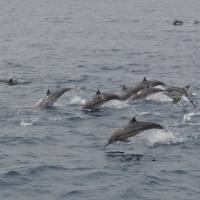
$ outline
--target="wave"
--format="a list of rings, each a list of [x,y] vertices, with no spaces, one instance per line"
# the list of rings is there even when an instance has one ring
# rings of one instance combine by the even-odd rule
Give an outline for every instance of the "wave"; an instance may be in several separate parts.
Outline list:
[[[186,114],[183,116],[183,122],[191,122],[194,117],[199,117],[200,115],[200,113],[198,112],[196,113],[194,112],[190,112]]]
[[[0,177],[5,178],[26,178],[35,176],[39,176],[44,173],[51,170],[52,171],[63,171],[68,169],[64,167],[59,165],[40,165],[38,166],[22,167],[14,169],[11,169],[5,172],[0,174]]]
[[[109,160],[111,159],[112,160],[114,159],[121,162],[138,161],[156,161],[156,158],[153,156],[149,154],[138,154],[128,153],[121,151],[108,151],[110,152],[106,152],[106,155]]]

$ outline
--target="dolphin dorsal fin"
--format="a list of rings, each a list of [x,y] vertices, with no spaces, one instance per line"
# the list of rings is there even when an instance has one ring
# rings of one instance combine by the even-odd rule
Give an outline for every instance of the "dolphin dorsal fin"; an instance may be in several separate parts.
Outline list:
[[[122,90],[123,92],[126,88],[126,85],[122,85]]]
[[[101,94],[100,90],[99,89],[96,91],[96,95]]]
[[[143,80],[143,82],[147,81],[146,77],[144,77]]]
[[[136,119],[136,117],[133,117],[130,121],[129,123],[133,123],[137,122]]]
[[[7,81],[10,83],[14,82],[13,81],[13,79],[11,78]]]
[[[50,95],[51,93],[49,89],[48,88],[46,95]]]
[[[190,85],[186,85],[186,87],[184,88],[189,89],[190,87]]]

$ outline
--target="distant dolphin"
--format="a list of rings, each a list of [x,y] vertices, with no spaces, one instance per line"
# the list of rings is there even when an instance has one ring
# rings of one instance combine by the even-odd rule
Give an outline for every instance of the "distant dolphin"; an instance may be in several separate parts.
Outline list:
[[[174,20],[173,25],[177,26],[178,24],[179,26],[184,24],[185,23],[181,20],[176,20],[178,19]]]
[[[145,98],[150,95],[160,92],[163,92],[163,89],[157,88],[151,87],[153,88],[146,88],[140,91],[136,94],[133,94],[132,99],[132,100]]]
[[[70,88],[61,88],[57,89],[53,91],[51,91],[48,89],[45,97],[40,101],[36,104],[36,107],[43,108],[47,108],[52,106],[60,96],[61,96],[66,92],[72,89]]]
[[[189,89],[190,85],[188,85],[184,88],[178,87],[171,87],[164,90],[164,94],[165,94],[171,98],[173,99],[173,103],[178,103],[182,98],[184,96],[188,99],[195,109],[197,105],[196,106],[196,102],[194,102],[191,98],[192,94],[191,93],[188,89]]]
[[[129,141],[128,138],[136,135],[143,131],[151,129],[164,129],[164,127],[156,123],[149,122],[137,121],[135,117],[123,128],[121,128],[115,131],[111,137],[109,138],[108,143],[104,146],[107,146],[112,143],[116,141],[128,142]]]
[[[18,81],[15,79],[11,77],[12,78],[7,79],[9,80],[4,79],[0,79],[0,83],[4,83],[11,86],[14,85],[18,84]]]
[[[83,107],[83,109],[95,109],[99,107],[108,101],[113,100],[121,100],[119,96],[111,93],[108,93],[100,92],[100,90],[97,90],[96,94],[95,95],[91,100],[87,101]]]

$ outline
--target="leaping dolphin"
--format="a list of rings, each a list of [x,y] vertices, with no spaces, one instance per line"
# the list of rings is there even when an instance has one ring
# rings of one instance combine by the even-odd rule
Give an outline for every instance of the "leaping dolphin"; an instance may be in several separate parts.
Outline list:
[[[126,100],[132,96],[133,95],[138,93],[144,89],[147,88],[149,88],[157,86],[166,86],[166,84],[165,83],[158,80],[153,79],[151,80],[147,80],[145,76],[142,81],[137,85],[134,87],[128,87],[125,85],[122,86],[122,92],[123,92],[121,96],[120,95],[121,100]]]
[[[97,91],[95,95],[91,100],[87,101],[83,107],[83,109],[95,109],[99,107],[108,101],[113,100],[121,100],[119,96],[115,94],[109,93],[100,92],[100,90],[97,90]]]
[[[166,89],[165,88],[165,93],[176,92],[177,92],[183,95],[187,96],[191,96],[191,92],[189,90],[190,85],[188,85],[184,88],[178,87],[170,87]]]
[[[153,88],[146,88],[140,91],[136,94],[133,94],[132,99],[132,100],[145,98],[150,95],[160,92],[163,92],[163,89],[159,88],[155,88],[151,87]]]
[[[143,131],[151,129],[164,129],[164,127],[156,123],[149,122],[137,121],[135,117],[123,128],[121,128],[115,131],[111,137],[109,138],[108,143],[104,146],[107,146],[112,143],[118,141],[126,142],[130,141],[127,139],[138,134]]]
[[[41,108],[47,108],[52,106],[60,96],[61,96],[66,92],[72,89],[70,88],[59,88],[53,91],[51,91],[48,89],[45,97],[40,101],[36,104],[37,109],[38,107]]]
[[[164,90],[164,94],[165,94],[171,98],[173,99],[173,103],[178,103],[182,98],[184,96],[188,99],[195,109],[197,105],[195,104],[198,104],[191,99],[192,95],[190,91],[189,90],[190,85],[188,85],[184,88],[178,87],[171,87]]]
[[[145,87],[144,81],[141,82],[137,85],[134,87],[127,87],[126,85],[122,85],[122,95],[120,95],[121,100],[126,100],[132,96],[132,95],[137,93],[142,90],[145,89],[146,85]]]

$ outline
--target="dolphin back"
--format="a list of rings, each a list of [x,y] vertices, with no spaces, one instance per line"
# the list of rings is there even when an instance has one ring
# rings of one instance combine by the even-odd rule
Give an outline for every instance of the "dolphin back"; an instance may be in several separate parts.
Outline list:
[[[120,95],[120,99],[122,100],[126,100],[129,99],[132,95],[136,94],[140,91],[144,89],[145,89],[145,84],[142,82],[137,85],[138,86],[132,87],[128,87],[121,91],[123,91],[124,92]]]
[[[136,135],[143,131],[151,129],[164,129],[164,127],[159,124],[155,123],[148,122],[144,122],[136,121],[137,122],[130,123],[123,129],[119,135],[119,138],[125,139]]]
[[[103,104],[104,102],[102,98],[102,94],[97,94],[99,95],[95,95],[92,99],[88,101],[84,104],[83,109],[95,109]]]
[[[121,98],[117,95],[110,93],[99,93],[95,95],[92,100],[87,101],[83,107],[83,109],[95,109],[99,107],[108,101],[116,99],[117,100],[121,100]]]
[[[110,93],[102,93],[104,101],[116,100],[120,100],[121,99],[118,95]]]
[[[151,80],[146,80],[146,82],[144,83],[146,87],[153,87],[161,85],[163,86],[167,85],[163,82],[158,80],[153,80],[155,79]]]
[[[148,96],[159,92],[163,92],[163,89],[157,88],[146,88],[142,90],[138,93],[134,95],[133,95],[132,99],[135,100],[133,99],[144,98]]]

